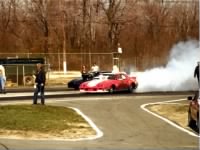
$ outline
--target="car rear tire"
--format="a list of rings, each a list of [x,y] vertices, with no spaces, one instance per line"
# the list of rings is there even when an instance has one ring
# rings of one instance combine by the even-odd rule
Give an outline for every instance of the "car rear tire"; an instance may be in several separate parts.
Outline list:
[[[130,85],[128,89],[129,92],[132,93],[133,93],[133,88],[134,90],[133,85]]]
[[[131,85],[130,84],[128,90],[130,93],[134,93],[133,92],[136,88],[136,86],[133,82]]]

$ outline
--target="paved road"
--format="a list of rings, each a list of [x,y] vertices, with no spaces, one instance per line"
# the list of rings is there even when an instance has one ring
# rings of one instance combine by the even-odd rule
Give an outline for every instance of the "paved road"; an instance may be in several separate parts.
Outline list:
[[[82,98],[76,97],[54,98],[47,100],[46,103],[50,105],[66,106],[75,107],[79,109],[86,115],[93,120],[93,121],[105,135],[103,137],[95,140],[81,141],[76,142],[62,141],[44,141],[22,140],[14,140],[0,139],[1,149],[27,149],[25,150],[32,149],[36,150],[43,149],[49,149],[53,150],[57,149],[74,150],[79,149],[83,150],[90,149],[146,149],[162,150],[164,149],[171,150],[194,150],[198,149],[198,138],[190,135],[178,129],[147,113],[140,108],[141,105],[146,103],[170,100],[178,99],[187,97],[187,95],[178,95],[174,94],[170,95],[163,94],[149,95],[136,94],[128,95],[124,94],[120,95],[116,95],[94,96],[86,96]]]

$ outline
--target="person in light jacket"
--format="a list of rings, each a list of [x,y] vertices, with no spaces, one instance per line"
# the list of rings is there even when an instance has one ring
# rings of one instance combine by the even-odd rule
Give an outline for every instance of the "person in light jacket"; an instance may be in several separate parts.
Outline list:
[[[5,69],[3,65],[0,65],[0,93],[4,93],[5,94],[6,93],[5,86],[6,82]]]

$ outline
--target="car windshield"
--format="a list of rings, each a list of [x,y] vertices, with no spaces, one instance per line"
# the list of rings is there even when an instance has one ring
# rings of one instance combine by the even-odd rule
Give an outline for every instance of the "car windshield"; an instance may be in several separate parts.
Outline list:
[[[112,74],[107,74],[106,73],[107,79],[112,80],[116,79],[116,75]]]
[[[116,78],[114,74],[101,74],[95,77],[94,78],[94,79],[101,80],[111,79],[111,80]]]
[[[99,75],[95,77],[94,78],[94,79],[101,80],[107,79],[107,77],[101,74],[102,75]]]

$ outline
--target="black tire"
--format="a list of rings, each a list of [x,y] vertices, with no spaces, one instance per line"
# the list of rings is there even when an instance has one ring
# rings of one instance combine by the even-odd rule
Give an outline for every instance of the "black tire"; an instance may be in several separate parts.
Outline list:
[[[31,76],[24,76],[24,80],[23,81],[25,85],[33,85],[34,83],[34,78]]]
[[[129,93],[133,93],[133,90],[134,88],[132,83],[130,86],[129,84],[128,91]]]
[[[116,86],[112,85],[109,90],[109,94],[110,92],[111,94],[115,92],[115,87]]]

